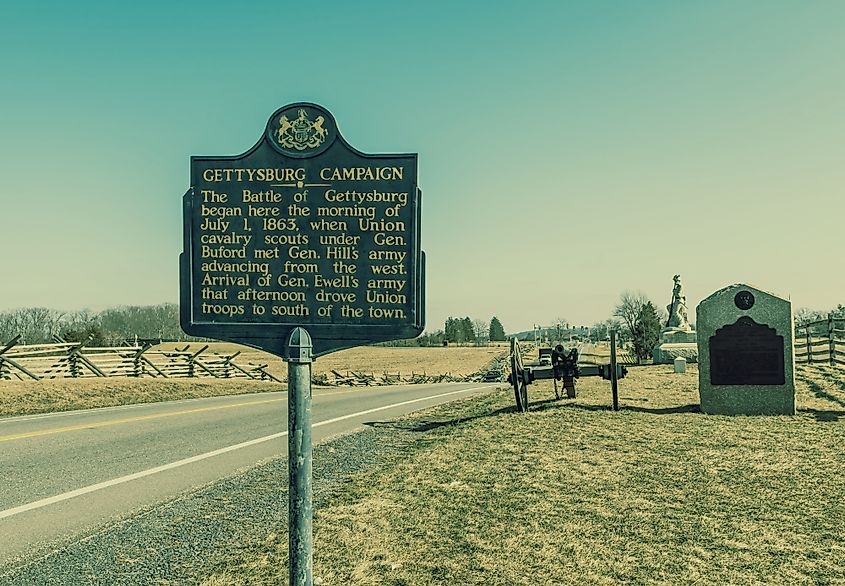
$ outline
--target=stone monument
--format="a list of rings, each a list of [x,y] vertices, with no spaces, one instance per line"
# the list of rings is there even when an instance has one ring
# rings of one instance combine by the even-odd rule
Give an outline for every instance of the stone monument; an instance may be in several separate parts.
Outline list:
[[[699,363],[699,388],[702,413],[736,415],[794,415],[795,409],[793,328],[794,324],[790,301],[745,284],[735,284],[717,291],[702,301],[697,308]]]
[[[682,357],[688,362],[696,362],[698,351],[696,341],[696,334],[688,322],[686,301],[680,275],[674,275],[674,285],[671,302],[667,307],[669,317],[665,326],[662,330],[658,344],[653,349],[653,363],[661,363],[672,364],[676,358]]]

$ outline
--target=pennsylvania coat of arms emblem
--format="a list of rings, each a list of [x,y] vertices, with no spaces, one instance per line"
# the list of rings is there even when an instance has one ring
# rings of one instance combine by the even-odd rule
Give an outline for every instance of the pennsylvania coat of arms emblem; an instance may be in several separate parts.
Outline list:
[[[275,133],[278,144],[284,148],[301,151],[318,147],[326,140],[328,132],[323,126],[325,122],[324,117],[319,115],[312,122],[304,109],[299,109],[297,118],[292,121],[284,114],[279,119],[279,127]]]

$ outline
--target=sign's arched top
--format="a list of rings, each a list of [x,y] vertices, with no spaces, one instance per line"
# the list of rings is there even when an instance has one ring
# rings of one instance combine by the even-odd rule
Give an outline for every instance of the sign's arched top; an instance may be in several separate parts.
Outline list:
[[[325,109],[313,103],[301,102],[285,106],[276,111],[271,117],[267,124],[266,135],[268,140],[275,150],[286,156],[296,158],[307,158],[316,156],[326,151],[337,138],[338,134],[337,126],[333,116]]]

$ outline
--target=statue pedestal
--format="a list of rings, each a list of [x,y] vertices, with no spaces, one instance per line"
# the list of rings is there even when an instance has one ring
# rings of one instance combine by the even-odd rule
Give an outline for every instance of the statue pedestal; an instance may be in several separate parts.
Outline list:
[[[685,358],[688,363],[697,362],[698,355],[697,342],[697,333],[690,328],[676,328],[672,327],[663,329],[658,344],[653,347],[653,362],[656,364],[672,364],[676,358],[680,357]]]

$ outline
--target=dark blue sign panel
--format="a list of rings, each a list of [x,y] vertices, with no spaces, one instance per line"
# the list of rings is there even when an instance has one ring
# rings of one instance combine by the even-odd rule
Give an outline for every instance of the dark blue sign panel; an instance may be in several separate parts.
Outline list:
[[[282,355],[288,332],[299,325],[307,329],[313,338],[315,355],[370,342],[415,337],[424,327],[424,255],[420,248],[420,193],[417,183],[417,154],[367,155],[351,147],[340,134],[332,114],[316,104],[300,103],[283,107],[273,114],[259,143],[243,155],[231,157],[191,157],[191,187],[184,197],[184,251],[181,256],[181,322],[188,334],[244,343]]]

